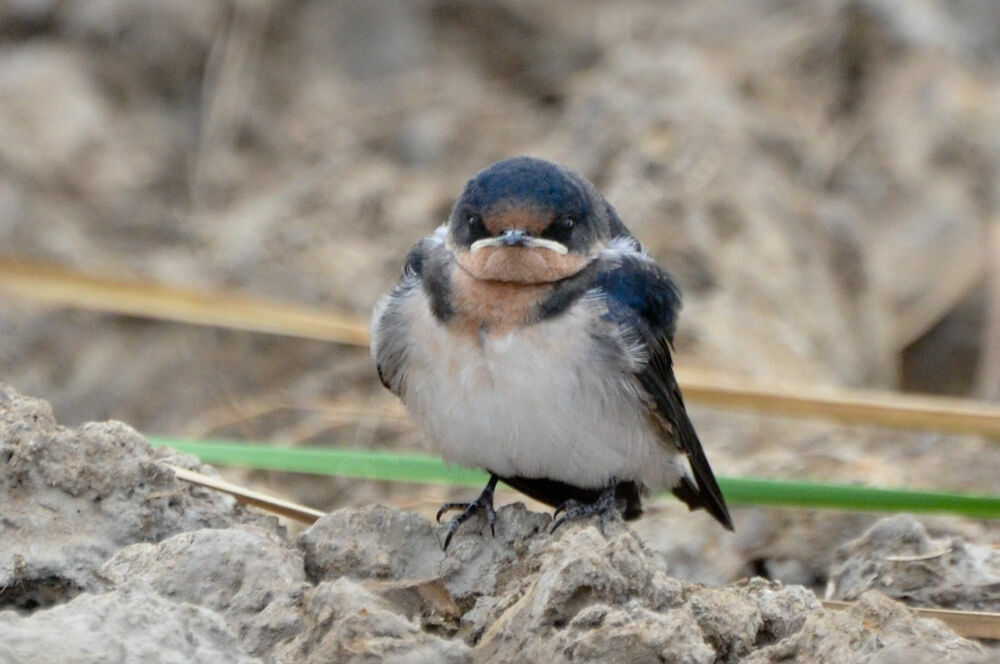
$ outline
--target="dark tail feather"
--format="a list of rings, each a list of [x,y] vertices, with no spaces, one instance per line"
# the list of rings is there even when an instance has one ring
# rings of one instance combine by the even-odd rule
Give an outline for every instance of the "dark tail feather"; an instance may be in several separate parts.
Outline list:
[[[679,387],[675,392],[675,398],[680,406],[676,423],[678,436],[685,451],[694,476],[694,482],[688,477],[684,477],[680,486],[685,487],[682,491],[692,500],[677,495],[693,509],[696,505],[703,507],[727,529],[734,532],[734,528],[725,501],[693,426],[684,409]]]
[[[702,493],[689,477],[684,476],[678,486],[673,487],[672,491],[674,495],[688,506],[690,510],[705,509],[727,529],[733,532],[734,528],[728,510],[724,502],[719,500],[706,499],[706,494]]]

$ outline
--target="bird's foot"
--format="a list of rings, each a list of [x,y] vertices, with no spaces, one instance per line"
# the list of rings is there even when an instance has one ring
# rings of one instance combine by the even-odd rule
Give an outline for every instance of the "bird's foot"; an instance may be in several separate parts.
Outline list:
[[[612,484],[604,490],[595,502],[590,504],[585,504],[573,499],[568,500],[558,507],[553,514],[554,519],[562,512],[563,516],[554,521],[550,530],[550,534],[555,532],[558,528],[567,522],[595,515],[600,515],[599,525],[602,535],[606,535],[606,525],[609,517],[618,513],[616,494],[616,485]]]
[[[463,510],[450,521],[443,547],[446,551],[451,540],[460,525],[480,511],[485,512],[486,518],[492,534],[495,536],[495,526],[496,514],[493,504],[494,491],[499,478],[492,474],[490,480],[477,499],[468,503],[456,502],[444,503],[437,513],[436,520],[440,523],[442,517],[446,512],[457,509]]]

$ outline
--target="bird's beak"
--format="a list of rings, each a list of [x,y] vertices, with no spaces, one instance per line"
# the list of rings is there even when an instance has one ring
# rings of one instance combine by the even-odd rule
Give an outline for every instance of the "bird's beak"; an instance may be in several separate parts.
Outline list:
[[[521,230],[504,230],[499,237],[500,246],[526,246],[531,237]]]
[[[523,247],[531,249],[539,248],[547,249],[563,255],[568,254],[568,248],[561,243],[555,241],[532,236],[521,230],[504,230],[499,236],[478,240],[471,245],[470,250],[474,252],[487,247]]]

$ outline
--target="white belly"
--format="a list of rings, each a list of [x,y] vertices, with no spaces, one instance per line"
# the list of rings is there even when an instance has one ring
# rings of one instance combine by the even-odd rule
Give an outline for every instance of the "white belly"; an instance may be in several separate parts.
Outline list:
[[[555,479],[583,487],[604,487],[611,479],[638,480],[654,489],[673,485],[683,471],[672,444],[658,440],[650,427],[635,387],[622,368],[599,362],[597,349],[584,318],[591,314],[583,301],[557,319],[478,340],[468,335],[454,335],[432,317],[421,292],[407,299],[407,318],[411,323],[403,401],[426,433],[432,446],[451,462],[490,470],[500,475]]]

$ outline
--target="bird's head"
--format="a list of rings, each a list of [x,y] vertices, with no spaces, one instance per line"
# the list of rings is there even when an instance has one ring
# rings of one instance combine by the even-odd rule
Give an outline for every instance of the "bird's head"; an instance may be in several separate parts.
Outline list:
[[[518,157],[494,163],[470,180],[454,207],[449,220],[448,244],[461,268],[477,279],[530,284],[554,282],[576,274],[595,258],[609,241],[627,232],[613,210],[591,183],[578,174],[564,167],[532,157]]]

